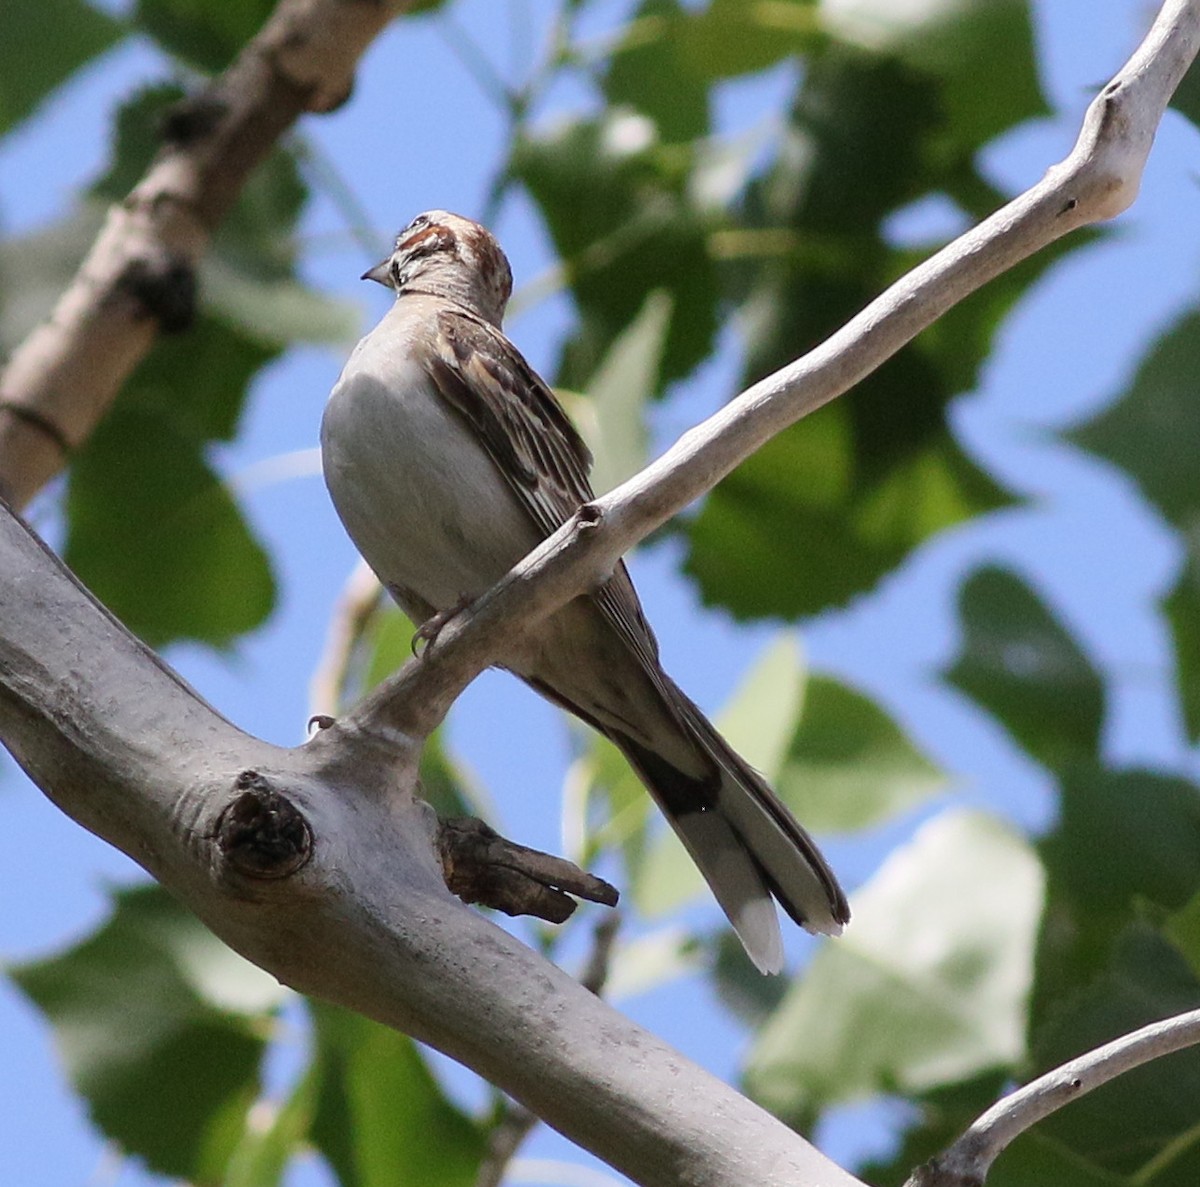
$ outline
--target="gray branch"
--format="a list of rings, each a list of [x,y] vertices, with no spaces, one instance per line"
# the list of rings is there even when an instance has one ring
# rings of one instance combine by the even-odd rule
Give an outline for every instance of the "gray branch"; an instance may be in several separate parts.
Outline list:
[[[916,1170],[905,1187],[982,1187],[993,1162],[1015,1138],[1052,1113],[1116,1077],[1156,1059],[1200,1043],[1200,1010],[1194,1010],[1144,1027],[1089,1052],[1049,1072],[1002,1099],[978,1119],[947,1151]]]

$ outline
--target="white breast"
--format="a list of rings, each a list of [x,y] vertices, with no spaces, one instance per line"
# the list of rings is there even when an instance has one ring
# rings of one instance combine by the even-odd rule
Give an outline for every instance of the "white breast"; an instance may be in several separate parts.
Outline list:
[[[538,533],[469,427],[447,406],[407,347],[419,309],[405,309],[402,301],[356,348],[333,391],[324,415],[321,434],[323,470],[336,510],[356,546],[384,583],[405,587],[437,609],[447,609],[486,590],[539,541]]]

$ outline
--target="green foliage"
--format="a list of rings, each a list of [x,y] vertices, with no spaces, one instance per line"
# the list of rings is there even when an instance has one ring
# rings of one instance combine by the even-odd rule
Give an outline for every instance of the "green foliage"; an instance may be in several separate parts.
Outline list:
[[[946,777],[871,700],[837,680],[821,674],[805,674],[793,636],[785,635],[762,655],[720,717],[721,729],[736,748],[766,775],[771,784],[806,826],[818,831],[854,831],[874,826],[908,809],[945,788]]]
[[[186,637],[223,648],[263,623],[274,606],[277,592],[270,562],[235,499],[208,462],[209,445],[233,438],[256,375],[292,341],[346,339],[355,322],[340,305],[309,290],[296,276],[295,228],[308,193],[292,153],[278,149],[253,175],[216,239],[200,275],[202,314],[185,334],[161,338],[127,385],[117,405],[74,460],[70,478],[66,559],[80,576],[129,627],[155,646]],[[159,147],[163,116],[183,92],[172,84],[139,91],[118,113],[110,166],[91,188],[97,198],[118,201],[145,171]],[[78,260],[62,257],[51,279],[62,285]],[[34,263],[45,254],[26,244]]]
[[[646,294],[661,289],[672,297],[672,315],[663,352],[660,384],[688,373],[712,351],[717,325],[718,280],[707,242],[711,218],[689,202],[688,183],[693,161],[689,148],[667,148],[658,142],[653,123],[629,111],[611,111],[601,118],[569,121],[537,134],[526,133],[514,146],[509,168],[541,208],[581,314],[580,325],[564,346],[557,382],[582,390],[617,336],[641,309]]]
[[[251,377],[277,353],[237,334],[215,318],[205,317],[186,336],[162,338],[131,380],[117,406],[88,441],[72,466],[67,506],[69,525],[65,554],[68,563],[128,626],[154,645],[185,636],[224,646],[263,621],[275,602],[275,584],[267,556],[251,532],[231,494],[204,458],[208,441],[232,438]]]
[[[275,980],[232,953],[160,888],[152,886],[114,892],[114,914],[97,932],[61,954],[9,970],[12,978],[52,1023],[60,1055],[96,1126],[110,1138],[158,1172],[202,1185],[221,1183],[259,1088],[259,1064],[265,1048],[271,1014],[281,997]]]
[[[165,49],[195,67],[214,72],[224,69],[243,46],[259,29],[275,5],[274,0],[143,0],[137,0],[134,15],[135,25]]]
[[[1179,690],[1188,737],[1200,741],[1200,641],[1196,571],[1200,565],[1200,537],[1196,534],[1200,516],[1200,487],[1196,484],[1194,464],[1200,444],[1200,425],[1194,407],[1196,367],[1200,365],[1200,313],[1189,312],[1168,329],[1148,351],[1127,391],[1094,418],[1068,432],[1067,438],[1121,468],[1136,482],[1143,495],[1178,532],[1187,552],[1177,584],[1162,605],[1175,645]]]
[[[35,110],[38,105],[75,72],[115,44],[126,32],[120,23],[83,0],[42,0],[38,3],[5,5],[4,33],[0,40],[0,134],[4,133]]]
[[[853,316],[903,268],[903,255],[887,242],[886,219],[927,194],[949,194],[972,214],[994,205],[996,196],[975,172],[971,157],[988,138],[1044,109],[1031,64],[1028,16],[1023,3],[953,5],[952,17],[935,12],[922,24],[857,6],[845,17],[847,40],[826,40],[811,55],[795,96],[778,153],[745,190],[737,215],[743,233],[726,238],[739,252],[726,269],[726,282],[743,310],[747,381],[773,372]],[[840,400],[774,439],[715,490],[688,529],[688,568],[706,598],[743,617],[777,615],[795,619],[837,605],[870,588],[932,534],[1003,505],[1010,497],[962,452],[946,424],[947,403],[973,382],[1004,313],[1037,273],[1002,279],[984,298],[962,305],[953,327],[923,336]],[[881,42],[878,23],[892,31]]]
[[[444,1097],[413,1041],[367,1019],[312,1002],[320,1083],[311,1133],[312,1140],[333,1169],[342,1187],[469,1187],[474,1181],[485,1143],[480,1126]]]
[[[1098,752],[1105,707],[1103,682],[1085,654],[1024,583],[1010,571],[991,567],[975,571],[960,591],[960,611],[965,631],[959,655],[943,676],[976,701],[1004,725],[1016,741],[1033,757],[1055,770],[1091,758]]]

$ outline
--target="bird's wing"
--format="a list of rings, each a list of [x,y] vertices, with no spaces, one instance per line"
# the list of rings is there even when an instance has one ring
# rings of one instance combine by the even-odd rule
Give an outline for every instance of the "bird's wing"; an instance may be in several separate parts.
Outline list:
[[[552,392],[505,335],[488,322],[463,309],[453,308],[439,311],[437,344],[427,362],[429,373],[440,394],[470,426],[543,536],[550,536],[584,504],[594,497],[588,474],[593,458]],[[631,648],[642,658],[651,674],[658,671],[658,647],[623,563],[618,564],[611,579],[593,593],[594,600]]]

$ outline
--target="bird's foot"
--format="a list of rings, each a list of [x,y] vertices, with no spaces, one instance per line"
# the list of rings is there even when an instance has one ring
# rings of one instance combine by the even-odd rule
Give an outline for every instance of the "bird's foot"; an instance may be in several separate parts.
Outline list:
[[[453,606],[433,614],[418,627],[413,636],[411,646],[414,657],[419,658],[430,650],[435,645],[438,635],[451,620],[471,605],[474,599],[464,593]]]

